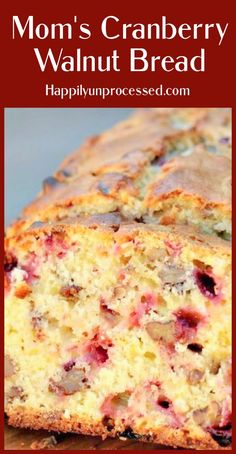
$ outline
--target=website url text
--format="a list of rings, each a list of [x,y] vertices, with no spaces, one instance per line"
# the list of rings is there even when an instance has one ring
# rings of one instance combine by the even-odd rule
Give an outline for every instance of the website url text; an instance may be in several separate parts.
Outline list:
[[[191,92],[189,87],[164,87],[162,83],[157,87],[91,87],[87,87],[81,84],[74,87],[59,87],[52,84],[46,84],[45,88],[45,92],[46,96],[53,96],[58,97],[62,99],[71,99],[75,97],[82,97],[84,100],[88,97],[99,97],[103,99],[114,96],[132,96],[137,97],[156,96],[160,97],[161,96],[190,96]]]

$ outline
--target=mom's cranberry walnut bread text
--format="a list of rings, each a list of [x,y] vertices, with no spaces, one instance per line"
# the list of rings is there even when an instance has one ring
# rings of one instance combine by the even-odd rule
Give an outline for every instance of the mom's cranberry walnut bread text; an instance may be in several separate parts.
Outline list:
[[[231,251],[229,239],[231,230],[230,177],[230,111],[223,109],[178,109],[150,110],[137,112],[130,120],[91,140],[80,150],[67,159],[54,176],[46,180],[42,194],[26,209],[22,218],[9,228],[6,240],[5,279],[6,307],[5,341],[6,411],[11,425],[110,436],[120,436],[197,449],[229,448],[231,443],[231,362],[231,297],[230,291]]]

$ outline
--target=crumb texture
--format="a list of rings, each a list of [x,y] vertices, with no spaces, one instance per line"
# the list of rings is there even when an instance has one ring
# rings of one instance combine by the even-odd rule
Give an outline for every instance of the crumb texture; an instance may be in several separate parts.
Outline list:
[[[4,281],[5,289],[5,407],[10,423],[15,426],[85,434],[125,438],[193,449],[229,449],[231,445],[231,159],[231,126],[229,109],[150,109],[137,111],[131,118],[98,137],[91,138],[82,148],[67,158],[54,175],[44,181],[42,192],[34,202],[26,208],[21,218],[9,228],[5,241]]]

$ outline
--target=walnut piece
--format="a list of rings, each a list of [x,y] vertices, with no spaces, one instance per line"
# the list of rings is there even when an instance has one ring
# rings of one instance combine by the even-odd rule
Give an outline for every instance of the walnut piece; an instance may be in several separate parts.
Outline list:
[[[4,358],[4,377],[7,378],[11,377],[15,372],[15,367],[13,362],[10,356],[9,355],[5,355]]]
[[[79,391],[83,388],[85,387],[87,380],[84,369],[76,369],[74,368],[64,373],[59,381],[55,381],[54,379],[50,379],[49,384],[49,391],[58,394],[67,395],[71,395]]]
[[[155,341],[162,341],[166,343],[173,343],[175,340],[175,323],[172,321],[167,322],[163,323],[153,321],[155,322],[151,322],[146,325],[146,329],[150,337]]]
[[[170,264],[162,266],[164,267],[160,270],[159,275],[160,279],[162,280],[164,284],[176,285],[177,284],[182,283],[185,281],[186,277],[186,271],[182,268]]]
[[[19,386],[12,386],[9,391],[5,394],[5,403],[7,404],[12,402],[15,398],[20,398],[18,399],[24,400],[25,398],[23,388]]]
[[[204,375],[204,372],[198,369],[193,369],[188,372],[188,383],[192,385],[199,384],[202,379]]]
[[[206,427],[212,424],[217,425],[220,421],[220,408],[218,403],[214,401],[211,401],[209,405],[201,409],[195,410],[193,413],[193,418],[196,424],[200,425],[201,426]]]

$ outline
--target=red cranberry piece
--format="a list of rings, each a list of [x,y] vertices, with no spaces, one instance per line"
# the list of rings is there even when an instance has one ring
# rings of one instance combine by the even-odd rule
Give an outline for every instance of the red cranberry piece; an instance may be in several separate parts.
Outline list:
[[[16,257],[9,253],[8,252],[5,256],[4,261],[4,271],[6,272],[10,272],[16,267],[18,263]]]
[[[201,270],[195,270],[195,281],[200,291],[206,298],[210,299],[214,299],[217,295],[217,284],[215,280],[211,274],[205,271]]]
[[[49,248],[51,248],[53,245],[53,236],[51,235],[47,235],[47,237],[45,239],[45,246]]]
[[[181,309],[176,313],[177,319],[183,326],[183,327],[190,328],[196,328],[198,324],[202,319],[202,315],[195,311],[190,309]]]
[[[200,344],[196,343],[191,343],[189,344],[188,344],[187,348],[193,352],[201,354],[200,353],[202,352],[203,348],[204,347]]]
[[[50,254],[55,252],[58,258],[63,258],[66,254],[68,247],[64,240],[64,239],[63,235],[49,234],[51,235],[47,235],[44,241],[45,246],[46,250],[46,255]]]
[[[168,398],[161,396],[159,397],[157,402],[159,406],[160,406],[164,409],[168,409],[170,407],[171,403],[171,402]]]
[[[76,362],[73,360],[69,360],[68,362],[63,365],[65,366],[63,366],[65,371],[67,372],[69,371],[75,366]]]
[[[31,284],[34,279],[38,278],[38,273],[39,259],[35,253],[36,252],[31,252],[28,256],[26,263],[22,266],[22,268],[27,274],[27,278],[26,276],[25,281],[29,284]]]
[[[157,387],[158,388],[159,388],[161,387],[161,383],[159,381],[153,380],[154,381],[150,381],[150,385],[153,385]]]
[[[98,365],[104,364],[108,359],[109,357],[108,352],[108,348],[112,346],[112,343],[107,339],[101,338],[99,334],[96,334],[89,344],[87,348],[87,360],[91,363]]]
[[[202,315],[196,311],[190,308],[189,309],[185,308],[187,309],[181,309],[176,312],[176,334],[178,339],[180,339],[187,340],[192,338],[195,334],[199,324],[203,319]]]
[[[94,359],[99,363],[104,363],[108,360],[108,356],[107,349],[101,346],[97,346],[99,347],[95,347],[94,352]]]
[[[178,428],[179,427],[182,425],[181,418],[180,416],[177,416],[174,410],[174,408],[171,400],[164,395],[162,394],[160,394],[156,403],[158,404],[157,410],[163,414],[167,414],[171,419],[171,423],[172,427]]]
[[[213,427],[208,429],[208,431],[213,439],[222,447],[226,447],[232,444],[232,425],[230,424],[227,425],[222,427]]]
[[[101,299],[100,304],[100,310],[103,314],[107,314],[112,316],[115,312],[115,311],[108,307],[108,305],[104,302],[105,301]]]

